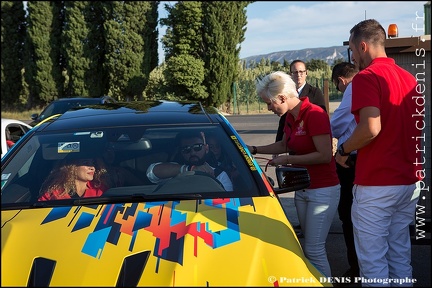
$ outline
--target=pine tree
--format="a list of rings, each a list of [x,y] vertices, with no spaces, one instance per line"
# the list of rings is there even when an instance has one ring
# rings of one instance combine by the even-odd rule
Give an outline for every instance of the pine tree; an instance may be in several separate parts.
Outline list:
[[[144,90],[148,77],[144,72],[146,70],[144,66],[145,52],[145,40],[146,31],[144,27],[147,25],[146,16],[152,9],[150,2],[142,1],[134,1],[128,2],[116,1],[112,1],[105,25],[106,53],[105,69],[107,70],[109,82],[109,93],[113,95],[119,95],[123,99],[130,100],[140,98]]]
[[[65,26],[63,32],[63,40],[64,54],[68,81],[65,89],[67,97],[89,97],[91,88],[91,83],[86,83],[87,76],[91,74],[90,65],[91,59],[87,52],[91,50],[87,47],[89,36],[89,29],[85,18],[86,12],[90,2],[86,1],[66,1],[65,6],[66,10],[65,15]]]
[[[29,100],[32,107],[36,105],[42,105],[58,98],[59,94],[54,77],[60,77],[61,73],[57,69],[59,64],[58,62],[57,53],[52,53],[56,47],[53,47],[53,29],[61,29],[61,27],[54,27],[55,21],[54,22],[53,8],[54,2],[46,1],[27,1],[28,13],[27,20],[28,24],[26,41],[25,74],[26,81],[29,85]]]
[[[107,72],[104,67],[106,41],[104,35],[104,24],[106,17],[106,6],[109,5],[106,1],[92,1],[86,10],[86,21],[89,28],[86,48],[88,49],[85,54],[91,60],[89,63],[89,70],[86,74],[86,82],[89,83],[89,93],[90,97],[99,97],[108,94],[108,88],[109,90]],[[113,95],[109,95],[115,97]]]
[[[165,5],[168,12],[168,17],[161,19],[161,23],[168,26],[167,32],[162,39],[165,51],[166,67],[164,74],[167,84],[168,93],[186,100],[202,100],[207,98],[208,94],[206,88],[203,84],[204,78],[204,62],[201,57],[202,47],[202,2],[194,1],[179,1],[172,7]]]
[[[150,8],[147,13],[146,18],[146,25],[144,25],[144,49],[145,53],[144,58],[144,73],[148,79],[151,71],[158,67],[159,60],[158,47],[158,34],[159,36],[157,25],[158,27],[158,7],[161,1],[150,1]],[[147,86],[147,82],[146,80],[145,86]]]
[[[1,92],[2,96],[1,101],[2,107],[22,107],[26,102],[25,98],[20,97],[23,89],[21,72],[23,65],[23,45],[25,38],[25,14],[22,1],[2,1],[1,4]]]
[[[210,1],[203,4],[205,16],[203,26],[205,30],[203,37],[204,41],[204,50],[202,55],[205,62],[206,73],[205,80],[205,84],[211,96],[207,100],[207,105],[215,106],[217,107],[222,104],[228,102],[232,99],[232,87],[238,78],[240,44],[244,39],[246,20],[246,7],[249,2],[242,1],[238,2],[220,1]]]
[[[164,45],[166,62],[167,66],[164,74],[166,78],[169,91],[190,100],[201,100],[207,105],[218,106],[229,101],[232,97],[232,86],[238,76],[240,44],[244,39],[246,20],[246,12],[245,7],[251,2],[229,2],[221,1],[199,2],[187,2],[179,1],[173,6],[165,5],[169,17],[160,20],[162,24],[168,26],[162,41]]]

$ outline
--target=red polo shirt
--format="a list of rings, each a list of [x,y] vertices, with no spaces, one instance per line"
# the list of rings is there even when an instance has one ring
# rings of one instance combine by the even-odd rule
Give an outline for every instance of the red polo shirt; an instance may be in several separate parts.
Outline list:
[[[328,134],[331,148],[332,146],[332,136],[329,116],[322,108],[317,105],[310,103],[308,97],[301,97],[302,102],[299,114],[296,120],[291,114],[287,114],[284,132],[286,135],[288,149],[294,151],[296,155],[302,155],[311,153],[317,151],[313,142],[312,137],[317,135]],[[333,186],[339,184],[339,180],[336,171],[336,164],[333,156],[330,163],[310,165],[298,165],[307,168],[307,169],[310,176],[311,184],[309,188],[313,189]]]
[[[417,81],[412,74],[398,66],[392,58],[375,58],[368,67],[361,71],[352,80],[352,111],[358,124],[360,110],[365,107],[377,107],[380,111],[381,131],[369,144],[358,150],[358,155],[356,165],[356,173],[354,183],[359,185],[376,186],[399,185],[410,185],[422,179],[416,174],[423,166],[413,164],[423,160],[418,149],[423,149],[419,140],[422,130],[422,122],[424,118],[418,115],[425,109],[421,104],[421,95],[416,91]]]
[[[47,192],[38,199],[38,201],[56,200],[67,199],[71,199],[72,197],[68,194],[67,193],[62,195],[59,195],[64,191],[56,190],[51,192]],[[100,187],[98,188],[94,187],[94,186],[93,182],[88,182],[87,184],[87,188],[84,193],[80,198],[89,197],[97,197],[102,195],[104,190],[101,190],[105,187]]]

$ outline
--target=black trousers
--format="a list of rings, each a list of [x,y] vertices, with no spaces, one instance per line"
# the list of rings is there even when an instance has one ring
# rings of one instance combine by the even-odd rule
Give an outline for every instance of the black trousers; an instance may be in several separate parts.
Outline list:
[[[355,174],[355,167],[356,155],[351,155],[352,163],[353,165],[349,168],[345,168],[336,163],[337,168],[337,172],[340,183],[340,201],[338,207],[338,212],[340,221],[341,219],[345,243],[346,243],[347,253],[348,262],[352,270],[358,272],[359,269],[357,255],[355,249],[353,230],[353,226],[351,218],[351,210],[353,197],[352,194],[353,183]]]

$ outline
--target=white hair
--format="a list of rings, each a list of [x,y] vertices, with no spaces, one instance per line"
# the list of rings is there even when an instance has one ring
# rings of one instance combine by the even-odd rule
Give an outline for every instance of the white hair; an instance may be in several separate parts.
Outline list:
[[[299,97],[296,89],[296,85],[292,79],[290,75],[282,71],[277,71],[271,73],[267,75],[262,79],[258,79],[256,83],[256,90],[259,95],[268,99],[272,101],[276,100],[278,95],[283,95],[287,97]]]

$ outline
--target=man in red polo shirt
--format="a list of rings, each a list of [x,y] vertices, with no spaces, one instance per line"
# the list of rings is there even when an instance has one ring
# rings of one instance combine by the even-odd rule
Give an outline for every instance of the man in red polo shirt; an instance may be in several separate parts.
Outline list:
[[[382,286],[392,279],[412,279],[411,250],[409,227],[415,216],[415,209],[420,190],[418,172],[423,168],[418,163],[421,156],[419,149],[421,132],[416,122],[424,120],[414,116],[421,110],[416,101],[421,96],[416,90],[417,83],[415,77],[407,71],[396,65],[394,59],[387,57],[385,50],[386,33],[384,29],[375,19],[361,21],[350,30],[349,47],[352,51],[352,60],[360,71],[352,80],[352,109],[357,125],[350,137],[339,146],[335,161],[346,168],[345,162],[350,152],[356,150],[358,151],[353,192],[352,218],[356,250],[360,269],[360,276],[372,281],[362,281],[362,286]]]

